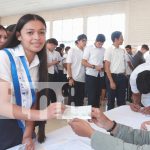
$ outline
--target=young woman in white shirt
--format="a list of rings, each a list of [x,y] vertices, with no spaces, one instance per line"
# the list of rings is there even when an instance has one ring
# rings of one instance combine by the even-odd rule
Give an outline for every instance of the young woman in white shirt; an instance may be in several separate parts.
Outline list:
[[[3,45],[3,50],[0,51],[0,88],[0,113],[3,118],[4,119],[0,119],[0,148],[1,150],[9,148],[22,143],[26,143],[26,149],[29,150],[34,149],[34,143],[32,137],[34,126],[33,121],[41,121],[57,117],[63,112],[64,108],[60,103],[55,103],[51,104],[46,108],[42,110],[36,110],[36,101],[41,98],[35,95],[37,95],[34,89],[34,82],[47,82],[47,59],[45,45],[46,26],[45,22],[43,18],[37,15],[33,14],[26,14],[19,19],[15,29],[11,36],[4,46]],[[18,78],[13,79],[14,77],[12,72],[17,74]],[[18,86],[21,88],[15,88],[17,84],[12,81],[18,81]],[[16,72],[12,69],[16,64]],[[59,107],[61,109],[56,109]],[[20,98],[17,97],[20,95]],[[17,90],[18,95],[16,93]]]

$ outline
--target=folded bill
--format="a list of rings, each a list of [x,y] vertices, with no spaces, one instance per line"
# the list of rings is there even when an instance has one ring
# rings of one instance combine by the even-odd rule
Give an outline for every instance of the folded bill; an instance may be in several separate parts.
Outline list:
[[[62,116],[62,119],[72,119],[76,118],[83,119],[91,119],[91,107],[92,109],[91,105],[87,106],[70,106],[66,105],[66,108]]]

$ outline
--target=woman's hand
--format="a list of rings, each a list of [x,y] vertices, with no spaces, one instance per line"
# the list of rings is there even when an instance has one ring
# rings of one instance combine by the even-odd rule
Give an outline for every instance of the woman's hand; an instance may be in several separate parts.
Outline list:
[[[69,122],[69,124],[73,130],[76,134],[83,137],[87,137],[91,138],[91,136],[94,132],[94,130],[89,124],[89,123],[83,120],[79,119],[73,119],[73,120]]]
[[[41,116],[42,118],[44,115],[44,120],[57,118],[61,118],[62,115],[65,109],[65,107],[62,103],[58,102],[54,103],[51,103],[47,108],[43,110],[43,112]]]
[[[141,129],[146,130],[147,130],[147,126],[145,125],[149,125],[150,127],[150,121],[146,121],[141,124]]]
[[[35,150],[35,144],[32,138],[30,137],[23,137],[22,144],[26,144],[26,150]]]

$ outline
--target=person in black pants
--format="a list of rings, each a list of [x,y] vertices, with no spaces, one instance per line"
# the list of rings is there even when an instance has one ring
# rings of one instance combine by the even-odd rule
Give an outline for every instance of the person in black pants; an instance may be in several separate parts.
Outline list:
[[[119,47],[123,42],[123,37],[121,32],[120,31],[116,31],[112,33],[111,38],[113,42],[112,46],[108,48],[105,52],[104,58],[105,64],[105,70],[107,75],[106,78],[106,85],[107,89],[108,99],[107,109],[109,110],[114,108],[115,106],[115,98],[116,98],[118,106],[125,105],[126,101],[125,102],[125,98],[127,83],[127,79],[125,74],[126,66],[125,53],[124,49],[123,49]]]
[[[104,53],[105,49],[102,47],[105,41],[105,36],[102,34],[98,34],[97,36],[94,44],[90,46],[86,47],[83,56],[82,63],[86,68],[86,88],[88,100],[88,105],[92,105],[92,107],[96,107],[99,108],[100,106],[100,95],[102,86],[101,85],[101,74],[104,70],[103,65]]]
[[[76,46],[75,48],[71,48],[68,53],[67,60],[67,73],[70,87],[68,101],[69,106],[70,105],[72,100],[73,102],[74,100],[75,106],[81,106],[83,105],[85,89],[85,68],[82,64],[82,60],[84,48],[86,46],[87,38],[85,34],[82,34],[78,36],[76,41],[75,42]]]

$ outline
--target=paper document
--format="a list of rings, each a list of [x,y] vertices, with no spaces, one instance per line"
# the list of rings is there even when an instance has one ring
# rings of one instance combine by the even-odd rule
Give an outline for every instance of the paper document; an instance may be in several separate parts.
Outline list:
[[[72,119],[76,118],[83,119],[91,119],[91,106],[68,106],[67,104],[66,108],[67,107],[64,112],[62,116],[62,119]]]

